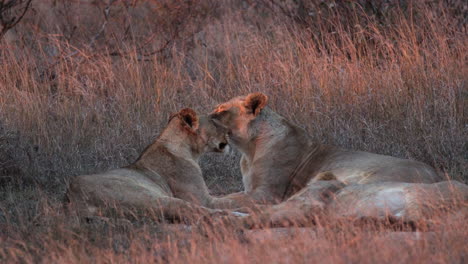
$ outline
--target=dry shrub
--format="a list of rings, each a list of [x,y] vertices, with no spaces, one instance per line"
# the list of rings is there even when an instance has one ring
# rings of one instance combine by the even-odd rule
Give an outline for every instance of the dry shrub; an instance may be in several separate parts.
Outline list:
[[[452,178],[467,181],[467,105],[466,28],[454,1],[414,1],[412,6],[395,4],[384,9],[384,1],[335,1],[333,6],[303,6],[303,10],[315,13],[302,19],[296,6],[278,6],[271,3],[283,1],[199,1],[33,1],[31,10],[0,42],[0,175],[20,179],[15,185],[9,180],[0,187],[0,260],[11,262],[63,262],[142,262],[148,259],[156,261],[193,262],[285,261],[392,262],[395,255],[406,261],[456,262],[467,256],[462,241],[466,241],[466,222],[454,221],[437,230],[435,241],[417,240],[411,247],[403,243],[374,243],[350,226],[326,231],[319,238],[295,237],[280,245],[274,242],[246,244],[238,237],[229,238],[230,232],[216,231],[222,237],[184,242],[179,251],[175,241],[164,242],[156,235],[159,224],[146,224],[104,228],[95,231],[87,225],[73,225],[61,217],[60,201],[69,178],[75,175],[105,170],[130,163],[155,137],[166,123],[170,114],[184,107],[191,107],[202,113],[210,111],[217,103],[248,92],[259,91],[269,94],[271,108],[308,130],[317,141],[352,149],[369,151],[426,162]],[[209,187],[216,193],[230,193],[242,188],[238,166],[238,152],[227,156],[207,155],[201,161]]]

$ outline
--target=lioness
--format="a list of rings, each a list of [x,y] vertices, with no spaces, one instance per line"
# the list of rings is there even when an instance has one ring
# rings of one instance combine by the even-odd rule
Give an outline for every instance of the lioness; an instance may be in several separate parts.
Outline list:
[[[291,123],[267,106],[268,98],[264,93],[251,93],[251,94],[234,98],[227,102],[218,105],[210,117],[215,121],[228,129],[228,135],[229,143],[239,149],[242,154],[241,161],[241,170],[243,178],[244,192],[227,196],[233,199],[242,199],[251,198],[260,203],[276,203],[286,199],[307,185],[310,180],[328,174],[333,174],[337,179],[346,184],[365,184],[385,181],[431,183],[443,180],[429,165],[414,161],[359,151],[352,151],[313,142],[305,130]]]
[[[87,216],[93,215],[108,208],[116,207],[120,210],[132,209],[143,210],[153,210],[161,214],[166,218],[182,218],[200,213],[205,215],[219,212],[208,208],[227,208],[238,207],[232,201],[215,198],[210,196],[202,175],[198,160],[202,153],[209,151],[222,152],[228,145],[225,137],[226,131],[205,116],[198,118],[195,112],[190,109],[183,109],[171,117],[167,126],[153,143],[145,149],[136,162],[128,166],[99,174],[77,176],[72,180],[67,193],[68,200],[76,206],[80,214]]]

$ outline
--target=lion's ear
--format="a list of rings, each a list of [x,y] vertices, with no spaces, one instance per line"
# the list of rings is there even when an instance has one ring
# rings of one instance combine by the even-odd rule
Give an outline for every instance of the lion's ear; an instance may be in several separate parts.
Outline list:
[[[245,106],[250,112],[251,113],[257,116],[260,112],[266,105],[268,101],[268,97],[265,94],[261,93],[252,93],[248,95],[247,96],[245,102]]]
[[[199,126],[198,117],[195,111],[189,108],[185,108],[179,111],[179,115],[184,126],[193,131],[195,131],[198,127]]]

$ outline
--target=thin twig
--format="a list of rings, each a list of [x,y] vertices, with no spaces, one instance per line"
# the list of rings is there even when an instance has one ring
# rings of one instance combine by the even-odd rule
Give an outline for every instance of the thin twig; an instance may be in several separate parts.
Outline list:
[[[6,5],[3,0],[0,4],[0,22],[2,25],[2,30],[0,33],[0,40],[6,33],[6,32],[14,27],[22,20],[26,13],[28,11],[31,4],[32,0],[27,0],[26,5],[23,9],[23,11],[19,17],[18,18],[14,17],[9,21],[3,21],[1,13],[11,9],[15,6],[20,4],[23,2],[22,1],[19,3],[15,1],[11,1],[6,3]]]

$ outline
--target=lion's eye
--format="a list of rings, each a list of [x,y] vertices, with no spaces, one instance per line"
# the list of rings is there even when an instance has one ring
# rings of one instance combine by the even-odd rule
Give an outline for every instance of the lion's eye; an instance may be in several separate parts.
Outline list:
[[[219,118],[220,117],[224,116],[227,112],[227,110],[220,110],[222,111],[217,111],[216,114]]]
[[[210,115],[213,120],[219,120],[223,119],[227,112],[228,111],[223,111],[225,110],[218,112],[217,111]]]

